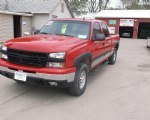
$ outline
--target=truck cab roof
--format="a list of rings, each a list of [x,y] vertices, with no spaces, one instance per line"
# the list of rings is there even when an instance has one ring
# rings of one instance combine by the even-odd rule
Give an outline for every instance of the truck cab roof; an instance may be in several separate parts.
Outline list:
[[[92,23],[95,22],[101,22],[105,23],[106,22],[96,19],[86,19],[82,18],[84,19],[78,18],[55,18],[51,20],[63,20],[76,21],[84,21]]]

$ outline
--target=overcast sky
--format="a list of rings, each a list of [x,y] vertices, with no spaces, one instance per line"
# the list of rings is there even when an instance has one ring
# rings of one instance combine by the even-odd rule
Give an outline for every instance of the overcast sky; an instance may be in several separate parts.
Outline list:
[[[110,0],[109,6],[114,7],[115,7],[119,6],[120,2],[120,0]]]

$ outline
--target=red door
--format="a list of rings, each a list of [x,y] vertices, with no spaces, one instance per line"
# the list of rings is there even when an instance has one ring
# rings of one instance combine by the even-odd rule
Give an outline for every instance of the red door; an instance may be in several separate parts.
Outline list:
[[[112,38],[110,34],[109,33],[108,29],[105,23],[102,22],[101,25],[103,33],[105,36],[106,37],[104,41],[104,48],[103,46],[105,56],[104,59],[107,59],[111,54],[111,50],[112,46],[111,48],[112,43],[110,42],[112,42]]]
[[[105,41],[94,41],[94,36],[95,38],[96,34],[100,33],[98,34],[102,34],[101,28],[99,23],[97,21],[95,24],[94,22],[93,29],[93,42],[92,40],[93,44],[93,51],[92,49],[93,56],[93,60],[92,67],[93,67],[98,64],[104,60],[104,54],[105,50],[104,52],[105,48],[104,50],[105,45]]]

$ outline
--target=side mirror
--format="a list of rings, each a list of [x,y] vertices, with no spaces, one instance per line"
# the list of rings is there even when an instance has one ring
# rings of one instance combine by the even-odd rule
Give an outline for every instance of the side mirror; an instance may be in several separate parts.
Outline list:
[[[34,32],[34,34],[38,34],[40,31],[41,30],[35,29]]]
[[[97,41],[101,41],[105,40],[105,35],[103,34],[96,34],[95,39],[93,40]]]

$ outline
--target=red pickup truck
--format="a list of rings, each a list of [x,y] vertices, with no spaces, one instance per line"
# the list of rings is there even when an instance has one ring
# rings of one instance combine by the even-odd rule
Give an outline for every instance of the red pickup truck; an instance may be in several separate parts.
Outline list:
[[[79,96],[83,94],[86,88],[88,72],[106,61],[109,61],[109,64],[115,64],[117,55],[117,51],[119,47],[119,42],[120,38],[119,35],[110,35],[107,25],[105,22],[98,20],[71,19],[53,19],[48,22],[42,29],[38,31],[38,34],[26,37],[17,38],[7,41],[2,45],[0,47],[1,56],[0,61],[0,74],[7,77],[12,79],[18,82],[23,82],[36,85],[47,86],[63,87],[67,87],[72,95]]]

